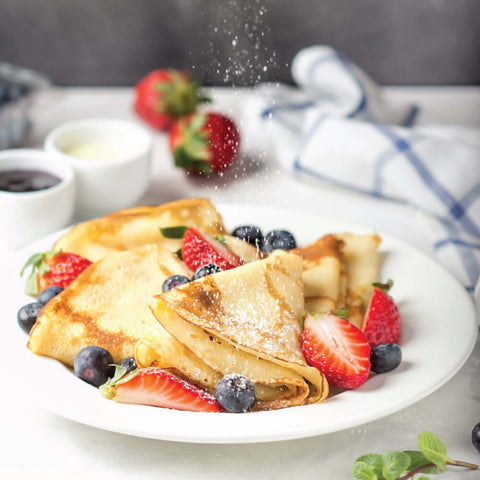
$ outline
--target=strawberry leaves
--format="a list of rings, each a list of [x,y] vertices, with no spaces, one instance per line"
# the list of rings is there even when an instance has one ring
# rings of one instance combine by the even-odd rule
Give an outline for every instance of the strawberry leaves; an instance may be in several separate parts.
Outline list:
[[[447,470],[447,465],[464,467],[474,470],[479,469],[479,466],[471,463],[453,460],[446,456],[446,448],[443,442],[431,432],[425,431],[420,433],[418,440],[420,451],[392,451],[382,455],[374,453],[363,455],[357,459],[351,470],[353,477],[360,480],[404,480],[413,479],[417,473],[434,474]],[[430,478],[423,476],[417,477],[417,480]]]
[[[46,273],[50,271],[50,268],[45,261],[47,259],[52,258],[61,251],[48,251],[46,252],[33,254],[27,261],[20,272],[20,276],[23,276],[25,270],[31,267],[30,273],[27,279],[25,287],[25,293],[29,295],[35,295],[38,293],[37,274],[41,276],[45,275]]]
[[[213,170],[209,162],[210,154],[207,147],[209,142],[208,135],[203,129],[207,119],[205,114],[198,113],[190,117],[188,121],[182,121],[182,139],[173,152],[175,165],[187,170],[194,170],[201,173],[206,174],[212,173]]]
[[[138,374],[138,368],[134,370],[127,374],[127,369],[120,365],[115,365],[115,369],[114,376],[108,379],[107,382],[99,387],[100,392],[105,398],[109,399],[113,399],[115,396],[115,387],[121,384],[128,382]]]

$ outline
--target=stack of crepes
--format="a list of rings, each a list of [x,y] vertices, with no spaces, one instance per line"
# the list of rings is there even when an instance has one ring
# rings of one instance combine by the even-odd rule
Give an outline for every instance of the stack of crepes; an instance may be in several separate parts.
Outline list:
[[[122,212],[74,227],[55,246],[86,256],[95,261],[66,289],[44,307],[30,335],[28,346],[33,352],[51,357],[71,366],[78,351],[85,346],[98,345],[110,351],[116,363],[128,356],[134,356],[140,368],[152,365],[166,369],[211,392],[226,373],[241,373],[255,382],[257,398],[255,409],[275,409],[323,401],[328,396],[328,385],[321,372],[307,364],[301,350],[302,318],[305,312],[325,311],[346,306],[351,313],[351,320],[360,327],[371,290],[370,284],[378,279],[378,235],[328,234],[312,244],[289,252],[275,251],[266,257],[249,244],[226,235],[222,219],[212,204],[205,200],[194,199],[175,202],[158,207],[145,207]],[[237,268],[207,276],[161,294],[163,281],[172,274],[192,275],[175,253],[182,240],[164,239],[158,228],[179,225],[194,226],[211,235],[223,234],[228,246],[244,259],[245,264]]]

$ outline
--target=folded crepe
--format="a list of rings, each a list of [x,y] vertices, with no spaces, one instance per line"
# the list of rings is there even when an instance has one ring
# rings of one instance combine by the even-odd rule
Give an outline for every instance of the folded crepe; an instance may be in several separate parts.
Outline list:
[[[334,235],[329,234],[306,246],[295,249],[291,251],[301,257],[303,261],[302,279],[304,283],[305,306],[305,310],[310,313],[324,312],[341,308],[345,306],[346,286],[346,269],[342,250],[343,246],[343,242]]]
[[[378,251],[381,239],[377,234],[367,235],[359,235],[351,233],[336,234],[336,238],[342,242],[342,249],[346,272],[346,296],[345,305],[347,309],[349,321],[361,329],[362,328],[366,311],[373,289],[372,283],[379,281],[379,269],[380,261]]]
[[[186,378],[212,392],[219,379],[228,373],[238,373],[247,376],[255,383],[257,398],[256,409],[273,409],[318,402],[326,398],[328,394],[328,385],[323,375],[315,368],[308,366],[301,350],[301,318],[304,312],[303,283],[301,279],[302,261],[298,255],[279,251],[271,254],[268,258],[252,262],[230,270],[207,276],[154,297],[150,303],[151,309],[163,329],[153,329],[136,345],[135,356],[140,366],[155,365],[176,371]]]
[[[28,348],[34,353],[54,358],[72,367],[76,355],[85,346],[99,346],[109,350],[117,364],[125,358],[133,356],[135,343],[153,326],[158,325],[148,306],[150,299],[161,291],[164,280],[173,274],[192,275],[175,254],[158,245],[147,245],[134,250],[112,254],[91,265],[83,272],[63,291],[49,302],[42,310],[30,334]]]
[[[378,247],[381,240],[378,235],[362,235],[349,233],[329,234],[306,246],[291,251],[301,257],[303,261],[303,268],[302,277],[305,287],[305,310],[312,313],[339,309],[346,306],[348,320],[361,329],[363,324],[366,309],[373,289],[372,283],[379,280],[379,260]]]
[[[162,245],[170,251],[175,251],[181,247],[181,239],[167,239],[161,233],[159,228],[183,225],[196,227],[205,233],[215,236],[224,233],[223,219],[209,200],[196,198],[181,200],[156,206],[141,206],[119,211],[104,217],[78,224],[71,229],[55,243],[54,249],[72,252],[87,258],[94,262],[111,253],[127,250],[151,243],[157,243]]]

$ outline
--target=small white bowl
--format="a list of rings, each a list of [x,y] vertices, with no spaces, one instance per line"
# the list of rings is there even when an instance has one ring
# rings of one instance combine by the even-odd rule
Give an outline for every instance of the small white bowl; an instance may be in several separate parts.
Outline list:
[[[151,177],[151,160],[152,140],[150,135],[143,127],[131,122],[113,119],[94,118],[70,122],[57,127],[47,135],[44,145],[46,151],[53,153],[75,169],[77,186],[76,217],[81,220],[104,215],[136,204],[148,187]],[[95,154],[89,158],[79,158],[80,149],[84,153]]]
[[[71,166],[58,159],[53,155],[41,150],[25,149],[12,149],[0,151],[0,172],[11,170],[33,170],[46,172],[54,175],[60,179],[59,183],[47,189],[28,192],[20,192],[0,191],[0,224],[2,228],[0,235],[0,248],[12,251],[21,247],[41,237],[68,225],[72,219],[75,201],[75,189],[74,172]]]

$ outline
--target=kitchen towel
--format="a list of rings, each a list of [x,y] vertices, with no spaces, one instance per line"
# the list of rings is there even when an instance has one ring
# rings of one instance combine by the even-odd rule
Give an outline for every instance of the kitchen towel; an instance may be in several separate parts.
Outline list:
[[[432,247],[439,259],[465,286],[469,291],[474,292],[480,277],[480,131],[472,128],[453,127],[415,126],[415,120],[420,109],[412,104],[397,104],[384,98],[382,90],[365,72],[331,48],[324,46],[315,46],[299,51],[292,64],[292,75],[298,86],[265,85],[258,88],[260,103],[258,113],[272,140],[271,144],[278,161],[286,168],[298,174],[377,197],[407,203],[419,210],[418,218],[432,242]]]

